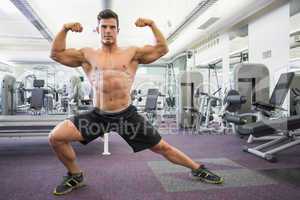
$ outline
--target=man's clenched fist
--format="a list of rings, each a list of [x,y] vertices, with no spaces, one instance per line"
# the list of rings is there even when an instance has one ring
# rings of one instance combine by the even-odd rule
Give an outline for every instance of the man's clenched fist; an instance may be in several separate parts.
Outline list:
[[[71,30],[73,32],[82,32],[83,30],[83,28],[81,24],[76,22],[77,23],[68,23],[64,24],[63,28],[67,31]]]
[[[149,19],[142,18],[138,18],[135,23],[135,24],[137,27],[141,27],[150,26],[154,23],[153,20]]]

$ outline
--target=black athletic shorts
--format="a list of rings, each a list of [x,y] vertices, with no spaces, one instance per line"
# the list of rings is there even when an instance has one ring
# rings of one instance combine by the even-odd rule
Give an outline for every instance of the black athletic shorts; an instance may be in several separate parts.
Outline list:
[[[127,108],[119,112],[115,113],[102,112],[99,108],[94,108],[90,111],[75,115],[69,118],[81,133],[84,139],[81,143],[86,145],[93,140],[111,131],[117,132],[132,148],[134,152],[142,151],[142,150],[150,148],[159,143],[161,139],[161,137],[157,130],[141,115],[137,111],[136,106],[131,105]]]

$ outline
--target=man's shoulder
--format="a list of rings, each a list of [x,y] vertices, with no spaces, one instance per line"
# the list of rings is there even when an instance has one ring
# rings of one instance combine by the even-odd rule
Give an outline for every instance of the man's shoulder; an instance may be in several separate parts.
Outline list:
[[[80,48],[79,51],[83,53],[94,51],[95,51],[95,49],[90,47],[82,47],[84,48]]]
[[[135,59],[138,48],[139,47],[133,46],[126,46],[124,47],[119,47],[119,48],[121,51],[123,55],[125,55],[132,60],[137,60]]]
[[[135,46],[123,46],[125,47],[120,47],[120,49],[124,51],[134,52],[139,48]]]

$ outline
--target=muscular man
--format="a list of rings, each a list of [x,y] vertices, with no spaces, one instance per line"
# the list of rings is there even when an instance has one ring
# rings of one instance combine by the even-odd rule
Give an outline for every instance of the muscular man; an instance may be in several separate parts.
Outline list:
[[[83,180],[83,174],[76,161],[76,156],[70,142],[74,141],[78,141],[83,144],[87,144],[96,138],[111,130],[118,132],[121,137],[130,145],[134,152],[138,152],[147,149],[163,156],[171,162],[191,169],[191,177],[207,182],[212,183],[219,184],[223,182],[222,178],[212,173],[201,164],[195,162],[181,151],[172,146],[162,139],[158,132],[142,116],[138,114],[136,108],[131,104],[130,95],[130,91],[137,70],[138,64],[148,64],[158,59],[167,53],[168,49],[165,38],[152,20],[139,18],[134,24],[138,27],[147,27],[151,29],[156,40],[156,45],[147,45],[141,48],[137,47],[122,48],[117,45],[117,37],[119,30],[119,23],[117,14],[111,10],[107,9],[100,12],[98,16],[98,26],[97,30],[101,37],[101,48],[97,49],[89,48],[83,48],[79,50],[66,48],[66,36],[69,31],[76,32],[82,32],[84,28],[78,23],[69,23],[64,25],[62,29],[57,35],[53,43],[51,53],[51,58],[64,65],[71,67],[82,67],[90,82],[94,91],[94,109],[88,112],[76,115],[62,122],[54,128],[49,137],[49,141],[58,158],[68,170],[67,176],[65,176],[63,182],[55,188],[54,194],[57,195],[65,194],[84,185]]]

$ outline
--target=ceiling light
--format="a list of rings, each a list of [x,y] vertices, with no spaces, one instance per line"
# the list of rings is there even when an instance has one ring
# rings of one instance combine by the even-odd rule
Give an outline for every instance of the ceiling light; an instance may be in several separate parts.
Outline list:
[[[221,18],[216,17],[212,17],[208,19],[208,20],[198,27],[198,29],[204,30],[211,26],[213,24]]]

